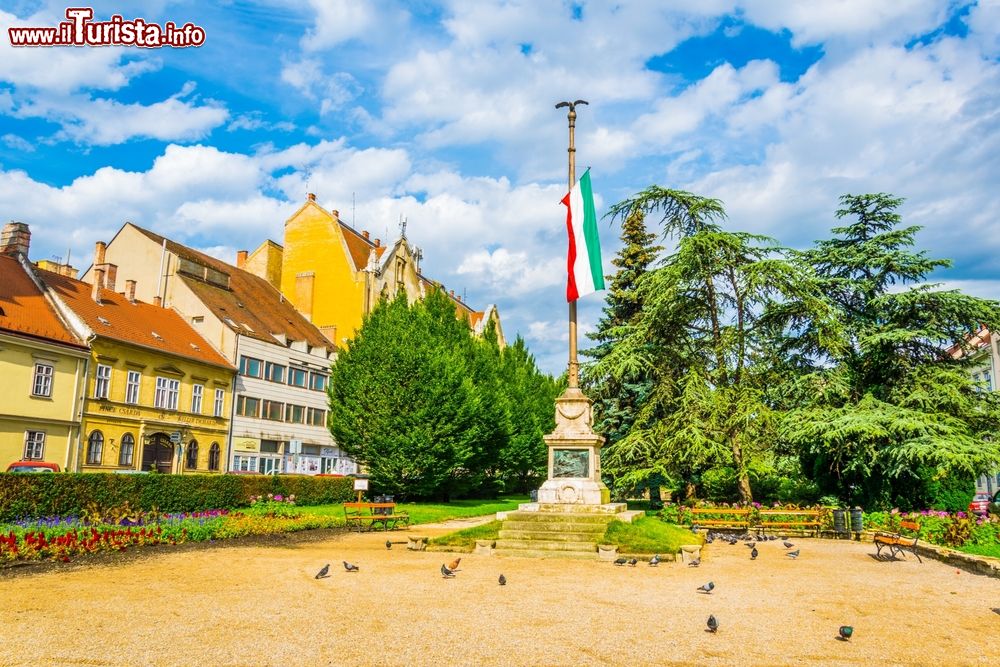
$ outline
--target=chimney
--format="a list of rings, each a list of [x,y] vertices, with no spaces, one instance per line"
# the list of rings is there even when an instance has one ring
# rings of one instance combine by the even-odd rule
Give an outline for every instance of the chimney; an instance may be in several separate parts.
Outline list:
[[[95,243],[94,263],[95,273],[99,269],[104,277],[102,287],[111,291],[115,291],[115,287],[117,272],[117,265],[106,262],[106,243],[99,241]]]
[[[376,238],[374,241],[374,246],[376,247],[380,247],[380,239]]]
[[[101,268],[95,268],[94,277],[94,281],[92,287],[92,299],[99,304],[101,303],[100,292],[104,282],[104,270]]]
[[[161,307],[162,305],[162,297],[158,295],[153,297],[153,305],[157,307]]]
[[[449,296],[453,299],[455,299],[455,294],[454,290],[449,290]]]
[[[99,265],[105,263],[106,243],[99,241],[95,245],[94,265]]]
[[[369,241],[370,237],[369,231],[365,230],[363,230],[362,233],[363,238]]]
[[[339,211],[337,210],[332,210],[331,212],[333,216],[339,220]]]
[[[27,257],[30,244],[30,231],[27,224],[19,222],[11,221],[4,226],[0,235],[0,254],[21,254]]]
[[[134,303],[135,301],[135,296],[136,280],[126,280],[126,291],[125,295],[128,301]]]
[[[314,202],[315,202],[317,196],[313,193],[307,193],[307,201]]]
[[[238,250],[236,257],[236,262],[237,268],[244,269],[248,255],[248,250]]]

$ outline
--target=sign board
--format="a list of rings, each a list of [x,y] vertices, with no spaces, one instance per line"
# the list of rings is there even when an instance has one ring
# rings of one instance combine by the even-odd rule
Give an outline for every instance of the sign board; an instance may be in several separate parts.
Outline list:
[[[255,452],[260,450],[260,439],[254,438],[234,438],[233,443],[234,449],[240,451],[246,451]]]
[[[293,439],[289,441],[289,452],[293,454],[301,454],[302,450],[302,441],[300,440]]]
[[[367,491],[369,487],[369,480],[364,478],[356,478],[354,481],[354,491]]]
[[[178,444],[182,442],[181,432],[175,431],[170,434],[170,439],[171,443]]]

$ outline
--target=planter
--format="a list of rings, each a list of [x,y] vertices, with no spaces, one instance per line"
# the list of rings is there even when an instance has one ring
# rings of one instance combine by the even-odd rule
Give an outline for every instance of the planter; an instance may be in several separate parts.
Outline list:
[[[609,561],[614,561],[618,556],[618,546],[609,544],[598,544],[598,555],[600,560]]]
[[[420,551],[426,551],[429,537],[422,537],[408,536],[407,550]]]
[[[700,559],[702,545],[681,545],[680,549],[681,559],[681,563],[688,563],[696,559]]]
[[[495,544],[494,540],[476,540],[474,552],[475,554],[492,555]]]

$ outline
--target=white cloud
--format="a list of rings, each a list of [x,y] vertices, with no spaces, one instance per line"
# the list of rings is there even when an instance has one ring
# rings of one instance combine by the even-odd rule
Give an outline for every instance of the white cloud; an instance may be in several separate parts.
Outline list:
[[[310,0],[309,3],[316,13],[315,22],[302,39],[302,47],[308,51],[314,51],[326,49],[336,46],[347,40],[363,35],[374,27],[377,19],[375,9],[368,0]]]
[[[320,114],[323,115],[330,112],[339,110],[363,92],[363,88],[353,76],[345,72],[325,73],[318,59],[308,58],[295,62],[286,63],[281,72],[282,80],[295,88],[308,98],[320,101]]]
[[[481,250],[465,255],[456,271],[457,275],[469,277],[479,286],[487,286],[496,293],[501,292],[508,296],[519,296],[523,294],[556,285],[564,281],[566,272],[565,260],[553,258],[540,264],[525,251],[511,252],[505,248],[499,248],[493,251]]]
[[[35,152],[36,148],[32,143],[20,136],[12,133],[8,133],[0,137],[0,141],[9,147],[17,151],[24,153],[28,153]]]

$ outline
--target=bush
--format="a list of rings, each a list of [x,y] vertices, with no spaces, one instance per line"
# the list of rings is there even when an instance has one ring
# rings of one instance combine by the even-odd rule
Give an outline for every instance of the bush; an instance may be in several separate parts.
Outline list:
[[[94,504],[100,508],[119,507],[128,502],[134,509],[147,510],[154,508],[168,512],[186,512],[210,509],[231,509],[249,505],[251,496],[273,494],[294,495],[298,505],[334,504],[352,500],[353,484],[351,478],[339,478],[295,476],[211,475],[126,475],[99,473],[20,474],[0,473],[0,522],[9,522],[19,518],[54,516],[79,516],[88,505]]]
[[[705,471],[701,476],[701,491],[705,498],[714,502],[730,502],[739,497],[736,471],[729,467],[719,467]]]
[[[934,476],[926,480],[925,486],[929,501],[928,506],[932,509],[953,512],[965,512],[975,493],[975,481],[971,478],[964,478],[951,474],[939,476]]]

